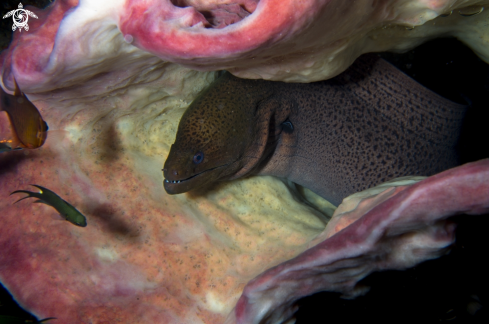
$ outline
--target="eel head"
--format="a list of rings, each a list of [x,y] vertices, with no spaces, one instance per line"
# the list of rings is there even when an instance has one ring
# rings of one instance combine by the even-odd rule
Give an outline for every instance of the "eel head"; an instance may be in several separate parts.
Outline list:
[[[268,129],[261,130],[263,121],[259,108],[262,102],[266,101],[269,91],[259,85],[261,81],[244,82],[228,73],[225,73],[195,99],[183,115],[180,121],[175,142],[172,146],[164,166],[164,188],[168,194],[177,194],[186,192],[220,180],[228,180],[237,178],[249,173],[259,163],[265,148],[268,135]]]

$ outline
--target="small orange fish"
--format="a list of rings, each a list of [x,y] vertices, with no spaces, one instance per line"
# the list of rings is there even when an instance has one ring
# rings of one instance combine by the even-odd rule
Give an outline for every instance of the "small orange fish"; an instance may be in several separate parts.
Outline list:
[[[17,146],[21,142],[17,138],[10,121],[9,115],[4,111],[0,111],[0,153],[4,152],[11,151],[16,147],[19,149],[23,149]]]
[[[15,90],[14,88],[14,95],[10,95],[1,90],[0,111],[5,111],[8,115],[11,124],[14,131],[11,139],[0,139],[4,146],[7,142],[11,149],[22,148],[34,149],[43,145],[46,139],[47,135],[48,126],[37,109],[20,90],[14,77]]]

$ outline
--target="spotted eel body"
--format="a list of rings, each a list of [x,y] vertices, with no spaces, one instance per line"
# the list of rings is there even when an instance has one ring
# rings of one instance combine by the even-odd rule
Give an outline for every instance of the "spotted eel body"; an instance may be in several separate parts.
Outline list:
[[[349,69],[333,79],[307,84],[301,84],[239,79],[228,73],[224,74],[194,100],[181,119],[175,140],[164,166],[164,187],[169,194],[182,193],[217,181],[230,180],[250,175],[271,175],[286,178],[310,189],[336,205],[346,196],[400,176],[413,175],[429,176],[458,165],[457,145],[466,107],[450,101],[427,89],[376,55],[363,55]]]

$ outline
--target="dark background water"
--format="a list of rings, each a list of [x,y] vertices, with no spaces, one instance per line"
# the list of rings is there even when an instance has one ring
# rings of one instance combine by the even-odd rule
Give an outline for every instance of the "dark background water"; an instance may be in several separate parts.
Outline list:
[[[373,321],[379,323],[394,323],[409,322],[436,323],[444,322],[457,323],[489,323],[488,303],[489,273],[487,265],[489,257],[489,215],[473,216],[461,215],[454,218],[458,223],[457,239],[450,254],[404,271],[389,271],[373,274],[362,281],[364,285],[370,286],[371,290],[366,295],[353,300],[344,300],[334,293],[321,293],[299,300],[300,308],[297,314],[297,324],[322,323],[344,323]],[[432,41],[404,54],[381,54],[387,59],[416,80],[432,90],[450,99],[458,101],[463,97],[471,103],[467,116],[460,145],[462,163],[489,157],[489,66],[474,55],[472,51],[455,39],[448,38]],[[0,315],[13,315],[34,320],[33,316],[21,309],[12,299],[9,293],[0,284]],[[0,24],[0,50],[7,48],[12,34],[11,28],[12,23],[11,19],[1,19]],[[19,0],[0,3],[1,17],[9,11],[17,8]],[[50,0],[27,0],[22,2],[23,6],[30,5],[42,8],[51,2]]]

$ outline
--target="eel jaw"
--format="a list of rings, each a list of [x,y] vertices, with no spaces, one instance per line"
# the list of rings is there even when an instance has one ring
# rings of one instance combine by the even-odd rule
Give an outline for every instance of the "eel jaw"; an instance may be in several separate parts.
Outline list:
[[[169,180],[165,178],[163,182],[165,191],[171,195],[183,193],[187,192],[191,190],[196,189],[208,183],[215,182],[219,177],[219,175],[216,176],[216,172],[211,171],[221,171],[222,167],[223,168],[229,165],[226,164],[209,169],[185,179],[177,180]]]

